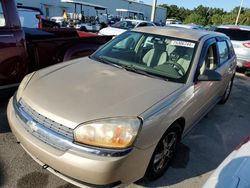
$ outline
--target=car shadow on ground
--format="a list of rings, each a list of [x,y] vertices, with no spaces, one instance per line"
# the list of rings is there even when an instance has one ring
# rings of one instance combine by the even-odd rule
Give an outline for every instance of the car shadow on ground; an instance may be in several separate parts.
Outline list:
[[[250,83],[247,87],[245,84],[245,78],[237,77],[233,90],[228,102],[224,105],[218,105],[211,111],[185,136],[172,164],[165,174],[159,179],[152,182],[148,182],[144,180],[140,180],[135,184],[145,187],[161,187],[166,186],[173,187],[177,184],[191,178],[199,178],[215,169],[224,159],[230,152],[234,150],[239,143],[245,138],[250,135],[250,110],[249,106],[250,102],[250,97],[243,97],[250,92]],[[202,186],[202,184],[197,186],[197,187]]]

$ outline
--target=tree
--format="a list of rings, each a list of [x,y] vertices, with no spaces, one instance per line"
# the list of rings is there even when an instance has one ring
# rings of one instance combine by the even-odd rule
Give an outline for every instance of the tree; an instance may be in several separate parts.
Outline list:
[[[223,23],[222,20],[222,15],[216,14],[214,14],[211,18],[211,24],[214,25],[219,25]]]
[[[190,14],[185,20],[184,23],[189,24],[193,23],[192,24],[202,25],[206,25],[207,21],[205,20],[207,19],[202,16],[196,13],[194,13]]]
[[[224,15],[223,15],[222,19],[222,23],[225,24],[235,24],[235,19],[236,21],[237,14],[232,13],[228,13]]]
[[[201,5],[193,9],[194,10],[187,9],[183,7],[179,7],[175,5],[170,5],[164,4],[159,6],[163,7],[167,9],[167,18],[174,18],[179,20],[185,23],[194,23],[200,25],[209,25],[230,24],[234,24],[239,10],[239,7],[235,7],[232,11],[228,12],[224,11],[223,9],[217,8],[205,7]],[[250,9],[248,8],[244,8],[243,6],[241,13],[239,21],[239,24],[244,25],[250,25]]]

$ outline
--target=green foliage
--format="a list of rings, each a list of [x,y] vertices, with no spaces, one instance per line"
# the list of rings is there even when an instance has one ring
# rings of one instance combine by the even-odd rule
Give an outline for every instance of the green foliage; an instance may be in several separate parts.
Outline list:
[[[187,17],[184,21],[184,23],[188,23],[186,24],[190,23],[200,25],[206,25],[206,17],[200,16],[202,15],[195,13],[193,13],[188,16]]]
[[[222,16],[219,14],[215,14],[211,17],[210,24],[213,25],[219,25],[223,23]]]
[[[223,9],[217,8],[206,7],[201,5],[193,9],[194,10],[187,9],[183,7],[179,7],[175,5],[171,5],[163,4],[164,5],[159,5],[167,9],[167,18],[174,18],[188,24],[188,23],[192,23],[200,25],[210,25],[231,24],[235,24],[235,23],[239,9],[239,7],[235,7],[232,11],[228,12],[224,11]],[[250,10],[249,8],[245,8],[243,7],[241,11],[239,22],[240,25],[250,25]]]

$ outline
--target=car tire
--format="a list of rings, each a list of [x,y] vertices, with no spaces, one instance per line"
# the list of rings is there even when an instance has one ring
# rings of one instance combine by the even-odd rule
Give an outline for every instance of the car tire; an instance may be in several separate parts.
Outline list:
[[[219,104],[225,104],[227,101],[231,93],[232,88],[234,79],[234,77],[233,77],[228,84],[224,93],[224,94],[219,102]]]
[[[174,156],[176,152],[176,148],[181,139],[182,130],[181,126],[177,123],[174,123],[166,132],[158,143],[152,156],[146,171],[144,178],[149,181],[152,181],[162,176],[169,167]]]

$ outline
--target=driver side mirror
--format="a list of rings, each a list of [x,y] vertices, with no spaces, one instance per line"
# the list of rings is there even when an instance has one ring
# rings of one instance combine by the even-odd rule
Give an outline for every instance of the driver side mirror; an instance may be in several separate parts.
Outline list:
[[[222,76],[217,72],[214,70],[212,70],[206,69],[203,74],[198,76],[198,81],[220,81],[222,80]]]

